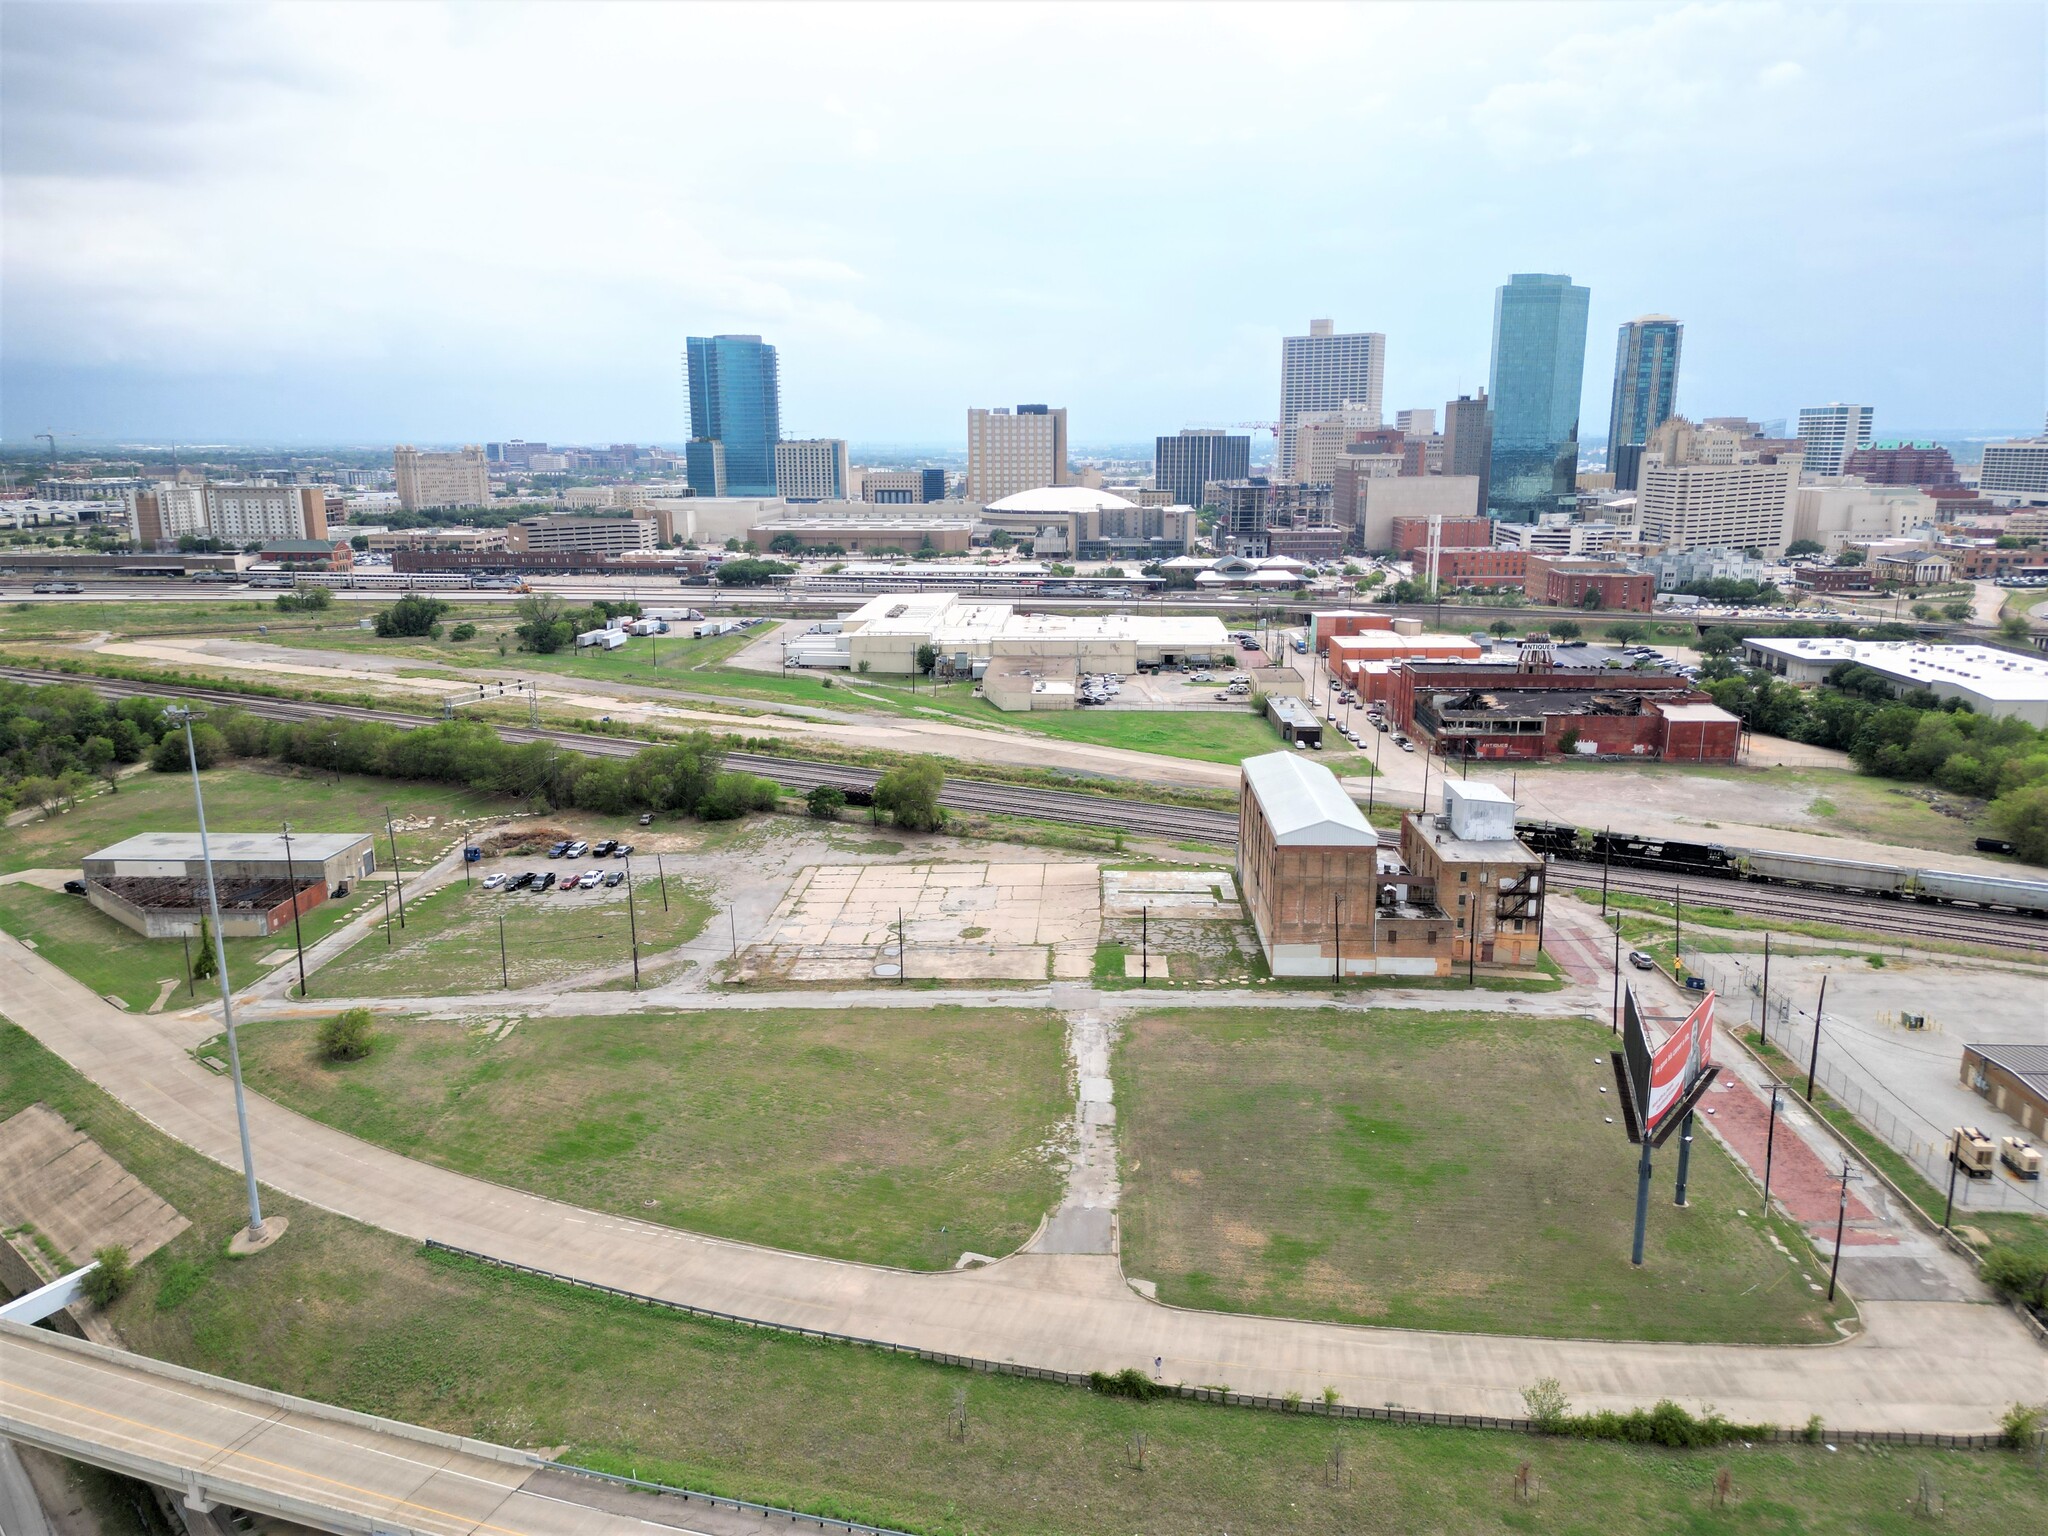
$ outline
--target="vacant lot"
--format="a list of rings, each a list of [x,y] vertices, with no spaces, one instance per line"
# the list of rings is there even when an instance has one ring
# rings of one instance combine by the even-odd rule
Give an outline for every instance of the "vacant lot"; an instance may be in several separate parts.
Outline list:
[[[475,821],[516,811],[514,803],[459,788],[344,775],[340,777],[265,764],[218,768],[202,774],[209,829],[216,832],[267,832],[289,819],[295,833],[375,832],[380,867],[389,866],[390,845],[385,833],[387,808],[395,819],[400,856],[408,868],[438,857]],[[35,867],[74,867],[90,852],[143,831],[196,831],[190,775],[147,772],[124,779],[119,794],[100,794],[81,802],[76,810],[10,828],[0,840],[0,873]]]
[[[254,1260],[227,1262],[224,1241],[243,1221],[239,1178],[163,1137],[89,1086],[15,1027],[0,1021],[0,1117],[38,1099],[64,1112],[195,1223],[147,1263],[112,1317],[134,1348],[159,1358],[366,1411],[525,1447],[565,1447],[566,1459],[924,1532],[1019,1536],[1096,1536],[1105,1530],[1200,1536],[1227,1529],[1279,1536],[1470,1536],[1534,1530],[1604,1536],[1620,1517],[1645,1530],[1901,1536],[1929,1528],[1907,1510],[1922,1474],[1934,1480],[1954,1531],[2017,1533],[2048,1524],[2048,1485],[2018,1456],[1909,1450],[1831,1454],[1816,1446],[1687,1453],[1215,1409],[1172,1402],[1137,1404],[1028,1380],[974,1375],[899,1357],[696,1321],[453,1261],[426,1260],[409,1243],[274,1196],[265,1209],[291,1217],[288,1239]],[[1527,1461],[1539,1491],[1533,1506],[1513,1499],[1509,1481]],[[965,1442],[950,1438],[945,1423],[963,1389],[970,1426]],[[1733,1474],[1731,1507],[1711,1510],[1711,1483],[1722,1466]],[[1348,1486],[1332,1487],[1327,1472],[1334,1445],[1345,1449]],[[1146,1470],[1132,1466],[1131,1439],[1146,1434]]]
[[[507,1032],[415,1019],[380,1022],[377,1048],[366,1061],[336,1066],[315,1060],[312,1023],[256,1026],[243,1031],[244,1070],[257,1088],[303,1112],[411,1156],[583,1205],[770,1246],[915,1268],[949,1268],[965,1250],[1000,1256],[1020,1245],[1055,1201],[1061,1173],[1052,1148],[1070,1111],[1061,1020],[1048,1012],[937,1010],[685,1013],[521,1022]]]
[[[491,991],[561,982],[592,973],[630,972],[636,929],[643,972],[663,953],[698,936],[712,911],[710,902],[670,877],[666,911],[651,867],[634,869],[633,912],[628,913],[626,885],[573,894],[488,891],[458,879],[423,897],[407,897],[405,927],[393,921],[372,928],[348,952],[310,977],[309,995],[317,997],[406,997]],[[593,868],[623,869],[623,863],[516,861],[517,867],[559,869],[566,878]]]
[[[162,981],[186,978],[187,947],[179,940],[149,940],[91,906],[84,898],[18,883],[0,886],[0,929],[33,943],[40,955],[100,995],[120,997],[133,1011],[144,1011],[158,998]],[[294,935],[290,926],[266,938],[231,939],[226,943],[230,981],[241,989],[275,969],[293,965]],[[348,897],[327,902],[302,918],[303,940],[309,946],[355,911],[370,889],[358,883]],[[218,997],[218,984],[209,978],[189,990],[181,984],[165,1002],[173,1009]],[[195,938],[189,953],[196,955],[199,947]],[[262,963],[268,956],[281,956],[274,963]]]
[[[1186,1305],[1424,1328],[1583,1337],[1790,1342],[1830,1338],[1832,1316],[1766,1235],[1752,1188],[1707,1135],[1695,1141],[1688,1209],[1671,1205],[1675,1148],[1659,1155],[1644,1269],[1629,1267],[1636,1158],[1613,1114],[1606,1026],[1482,1014],[1169,1012],[1133,1022],[1117,1059],[1120,1126],[1125,1144],[1124,1259],[1129,1273],[1158,1282],[1161,1299]],[[1792,1227],[1772,1223],[1782,1242],[1804,1246]]]

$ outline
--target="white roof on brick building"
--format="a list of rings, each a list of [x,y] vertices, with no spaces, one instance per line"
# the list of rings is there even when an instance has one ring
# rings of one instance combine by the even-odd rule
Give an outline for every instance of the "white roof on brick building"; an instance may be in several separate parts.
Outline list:
[[[1255,797],[1278,846],[1377,847],[1379,837],[1341,786],[1334,772],[1296,753],[1278,752],[1245,759],[1241,766],[1246,791]]]

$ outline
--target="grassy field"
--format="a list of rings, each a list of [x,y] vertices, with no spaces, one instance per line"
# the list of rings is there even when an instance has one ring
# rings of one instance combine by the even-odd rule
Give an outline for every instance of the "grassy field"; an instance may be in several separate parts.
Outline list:
[[[495,1042],[475,1027],[416,1019],[383,1022],[370,1059],[334,1067],[314,1058],[312,1024],[268,1024],[243,1031],[244,1070],[258,1089],[310,1115],[413,1157],[573,1202],[712,1234],[818,1254],[924,1269],[949,1268],[964,1250],[1000,1256],[1020,1245],[1055,1201],[1061,1172],[1046,1149],[1070,1113],[1061,1021],[1049,1012],[940,1010],[677,1013],[523,1022]]]
[[[309,995],[316,997],[421,996],[539,985],[630,965],[636,923],[643,973],[659,955],[699,935],[714,909],[708,899],[671,877],[666,912],[650,866],[634,869],[634,915],[629,922],[625,886],[564,897],[557,892],[504,894],[457,880],[421,897],[407,899],[406,926],[377,927],[310,978]],[[578,873],[592,866],[576,860],[564,872]],[[504,919],[502,970],[499,919]]]
[[[93,1089],[13,1026],[0,1021],[0,1117],[41,1099],[80,1125],[194,1222],[150,1261],[112,1316],[132,1347],[156,1357],[374,1413],[526,1447],[566,1447],[566,1459],[781,1504],[852,1515],[933,1536],[1095,1536],[1108,1531],[1204,1536],[1223,1530],[1289,1536],[1497,1536],[1527,1531],[1604,1536],[1619,1524],[1699,1536],[1903,1536],[1929,1528],[1907,1509],[1923,1474],[1941,1491],[1948,1530],[2016,1533],[2048,1523],[2048,1481],[2017,1456],[1908,1450],[1830,1453],[1815,1446],[1675,1452],[1472,1432],[1346,1423],[1165,1402],[1134,1404],[1065,1388],[691,1320],[456,1261],[423,1258],[410,1244],[273,1195],[265,1209],[291,1217],[286,1240],[253,1260],[227,1261],[223,1246],[242,1220],[238,1178],[163,1137]],[[969,1434],[958,1442],[945,1429],[957,1392],[965,1391]],[[1539,1491],[1532,1503],[1515,1500],[1509,1482],[1526,1461]],[[1711,1483],[1724,1466],[1734,1479],[1730,1507],[1711,1509]],[[1342,1446],[1349,1486],[1333,1487],[1327,1469]],[[1146,1469],[1133,1466],[1132,1434],[1146,1435]]]
[[[471,822],[516,811],[514,803],[460,788],[345,775],[340,778],[266,763],[212,769],[202,775],[209,829],[222,832],[274,831],[288,818],[295,832],[376,832],[380,867],[388,865],[390,845],[384,832],[387,807],[396,822],[400,858],[406,867],[422,866],[443,854]],[[80,859],[99,848],[144,831],[196,831],[190,775],[145,773],[124,779],[119,794],[97,794],[68,812],[9,828],[0,842],[0,873],[35,867],[66,867],[75,872]]]
[[[1134,1020],[1118,1050],[1119,1118],[1126,1154],[1122,1219],[1126,1270],[1157,1282],[1161,1299],[1186,1305],[1422,1328],[1600,1338],[1806,1343],[1835,1336],[1829,1322],[1850,1309],[1825,1307],[1769,1240],[1750,1185],[1708,1136],[1695,1142],[1689,1207],[1671,1206],[1672,1151],[1659,1160],[1644,1269],[1628,1264],[1636,1159],[1612,1113],[1606,1025],[1473,1014],[1189,1011]],[[1807,1245],[1791,1226],[1772,1221],[1780,1241],[1800,1253]]]
[[[84,898],[18,883],[0,887],[0,929],[34,943],[39,954],[100,995],[118,996],[134,1011],[145,1011],[159,995],[161,981],[186,977],[186,948],[180,940],[149,940],[90,905]],[[230,979],[239,990],[274,970],[294,966],[295,939],[290,924],[278,933],[264,938],[229,939],[226,944]],[[326,902],[301,918],[304,942],[309,946],[353,913],[369,895],[371,887],[357,883],[348,897]],[[196,998],[203,1001],[218,997],[218,984],[210,979],[197,983]],[[188,1005],[189,991],[181,985],[165,1003],[172,1010]],[[275,965],[261,964],[261,957],[282,952],[285,957]],[[318,973],[314,973],[313,995],[318,995]]]

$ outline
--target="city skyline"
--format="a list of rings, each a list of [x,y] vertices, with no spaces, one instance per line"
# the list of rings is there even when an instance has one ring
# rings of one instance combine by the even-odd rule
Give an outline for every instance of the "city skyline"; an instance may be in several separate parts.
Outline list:
[[[1491,292],[1516,271],[1567,271],[1590,291],[1594,338],[1648,311],[1683,315],[1688,330],[1679,412],[1789,418],[1815,400],[1870,400],[1880,435],[2038,425],[2044,404],[2041,12],[2025,7],[1409,7],[1204,10],[1204,28],[1157,28],[1158,8],[1097,7],[1041,29],[998,11],[812,13],[798,30],[756,10],[507,8],[484,30],[437,6],[239,10],[10,6],[4,80],[7,308],[0,316],[0,415],[11,443],[48,429],[70,440],[459,443],[518,431],[565,440],[683,441],[690,425],[675,360],[688,335],[761,333],[783,351],[785,434],[934,447],[960,443],[963,409],[978,400],[1058,400],[1070,409],[1076,448],[1269,416],[1281,340],[1314,314],[1386,336],[1384,410],[1441,406],[1486,384]],[[785,65],[758,134],[713,161],[676,154],[666,92],[642,89],[681,58],[755,49],[773,35]],[[1816,217],[1785,170],[1833,151],[1844,121],[1859,121],[1861,159],[1916,193],[1913,219],[1868,194]],[[1191,136],[1131,108],[1127,71],[1141,57],[1190,93],[1252,91],[1230,119]],[[1146,188],[1197,175],[1243,205],[1231,240],[1190,240],[1149,222]],[[1299,90],[1298,36],[1311,24],[1333,77],[1350,61],[1399,56],[1405,67],[1366,95]],[[1332,197],[1323,166],[1292,148],[1336,134],[1375,145],[1372,198]],[[1582,379],[1581,441],[1603,435],[1613,378],[1597,354]],[[564,102],[603,82],[601,110],[534,111],[521,72],[553,79]],[[915,90],[848,92],[867,64],[904,49]],[[1042,114],[1022,139],[977,130],[1043,104],[1046,79],[1080,112]],[[704,78],[702,112],[739,111],[739,83]],[[1943,106],[1965,92],[1988,110],[1961,120]],[[87,110],[109,97],[142,103],[132,115]]]

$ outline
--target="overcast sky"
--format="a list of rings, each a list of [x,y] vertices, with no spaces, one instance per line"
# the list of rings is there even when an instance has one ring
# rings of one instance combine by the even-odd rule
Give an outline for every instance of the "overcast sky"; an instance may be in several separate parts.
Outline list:
[[[1593,290],[1581,435],[1604,435],[1617,323],[1656,310],[1686,322],[1681,411],[1773,417],[1836,398],[1874,404],[1878,431],[2041,426],[2044,404],[2044,8],[2038,4],[1490,6],[628,5],[50,6],[0,8],[4,309],[0,309],[0,431],[134,440],[360,442],[678,440],[688,434],[679,360],[686,334],[759,331],[781,348],[785,432],[875,443],[961,443],[969,404],[1064,403],[1077,445],[1273,415],[1280,339],[1316,316],[1388,334],[1386,406],[1432,405],[1484,384],[1493,289],[1513,271],[1566,271]]]

